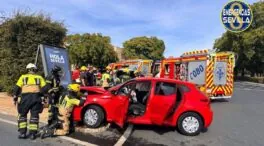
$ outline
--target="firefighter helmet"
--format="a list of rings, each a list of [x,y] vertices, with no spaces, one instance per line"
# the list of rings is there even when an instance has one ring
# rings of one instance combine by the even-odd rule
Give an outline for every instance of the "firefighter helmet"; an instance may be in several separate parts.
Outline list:
[[[26,67],[26,69],[37,69],[36,65],[32,63],[29,63]]]
[[[112,67],[108,66],[107,65],[106,70],[111,70],[111,68]]]
[[[87,69],[87,67],[86,66],[82,66],[80,70],[82,71],[86,71]]]
[[[68,86],[68,90],[75,92],[79,92],[80,90],[80,85],[78,84],[69,84]]]

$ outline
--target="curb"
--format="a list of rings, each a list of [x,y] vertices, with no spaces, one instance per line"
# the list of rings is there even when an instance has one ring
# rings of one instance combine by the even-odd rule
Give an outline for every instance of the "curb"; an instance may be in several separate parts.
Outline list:
[[[244,81],[241,82],[244,83],[253,85],[257,85],[263,87],[264,87],[264,84],[252,82]]]

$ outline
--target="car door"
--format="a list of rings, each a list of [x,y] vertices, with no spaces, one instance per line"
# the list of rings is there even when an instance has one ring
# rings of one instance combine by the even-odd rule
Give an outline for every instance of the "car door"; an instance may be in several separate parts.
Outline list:
[[[112,100],[111,102],[111,106],[114,107],[114,111],[115,115],[114,117],[114,121],[118,126],[123,127],[127,117],[128,108],[129,104],[129,98],[128,94],[130,93],[129,88],[135,84],[135,82],[130,82],[120,87],[117,91],[115,96]]]
[[[173,109],[174,105],[176,101],[176,92],[177,90],[176,85],[175,83],[167,82],[157,82],[155,86],[155,89],[152,93],[152,97],[150,101],[149,100],[150,118],[153,124],[162,125],[168,114],[170,114]]]

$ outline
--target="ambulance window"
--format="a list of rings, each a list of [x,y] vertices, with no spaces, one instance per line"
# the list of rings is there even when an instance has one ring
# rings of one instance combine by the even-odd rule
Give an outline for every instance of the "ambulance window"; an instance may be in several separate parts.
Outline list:
[[[155,94],[158,95],[171,95],[176,93],[176,84],[174,83],[162,82],[158,82],[156,85]]]
[[[155,64],[154,69],[155,74],[157,72],[159,72],[160,64]]]
[[[165,74],[169,74],[169,64],[165,64]]]

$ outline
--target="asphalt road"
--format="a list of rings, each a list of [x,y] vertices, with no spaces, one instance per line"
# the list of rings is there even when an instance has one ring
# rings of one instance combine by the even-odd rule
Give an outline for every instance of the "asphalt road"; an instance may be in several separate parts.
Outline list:
[[[259,146],[264,145],[264,85],[259,85],[242,82],[236,82],[235,87],[234,94],[232,98],[228,100],[220,100],[212,102],[212,106],[214,113],[214,120],[208,131],[204,132],[197,136],[191,137],[184,136],[178,133],[174,128],[166,127],[135,125],[131,135],[124,144],[126,146],[160,146],[164,145],[173,146],[251,146]],[[71,142],[58,138],[48,138],[44,140],[38,139],[33,141],[27,140],[17,140],[17,127],[0,121],[0,146],[15,146],[19,145],[23,146],[32,145],[36,145],[40,146],[45,145],[78,145]],[[91,133],[87,134],[75,133],[70,135],[70,137],[91,143],[104,146],[108,146],[114,145],[123,133],[125,129],[120,129],[116,126],[112,126],[108,130],[101,133]],[[0,118],[2,118],[13,121],[16,121],[15,117],[8,116],[0,114]]]
[[[52,145],[60,146],[77,146],[79,145],[59,138],[47,138],[43,140],[39,138],[35,140],[25,139],[19,139],[17,138],[18,134],[17,127],[18,126],[14,125],[0,121],[0,146],[54,146]],[[16,121],[14,117],[9,116],[5,115],[0,115],[0,118],[3,119],[10,121]]]
[[[152,126],[135,126],[132,135],[128,139],[125,144],[126,145],[136,146],[137,145],[158,145],[181,146],[251,146],[263,146],[264,144],[264,86],[257,85],[253,84],[249,84],[244,82],[235,82],[235,88],[233,97],[227,101],[225,100],[216,101],[212,102],[212,106],[214,113],[214,120],[211,126],[208,131],[194,137],[189,137],[181,135],[176,131],[172,128],[167,128]]]

